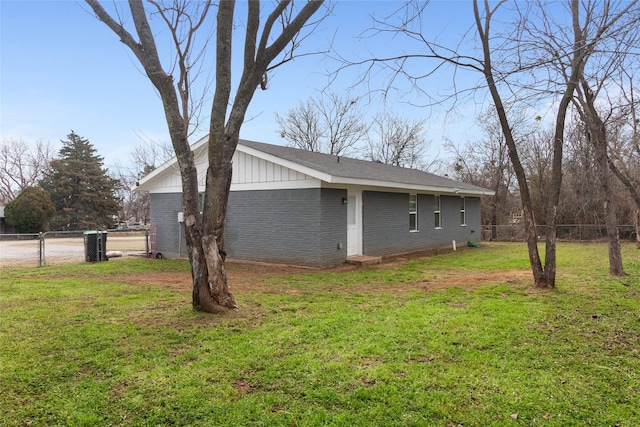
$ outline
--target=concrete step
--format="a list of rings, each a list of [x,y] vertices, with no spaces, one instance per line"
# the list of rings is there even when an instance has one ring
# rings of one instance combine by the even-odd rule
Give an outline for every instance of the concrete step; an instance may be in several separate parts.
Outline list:
[[[347,257],[346,262],[347,264],[358,265],[369,265],[382,263],[382,257],[372,256],[363,256],[359,255],[357,256],[351,256]]]

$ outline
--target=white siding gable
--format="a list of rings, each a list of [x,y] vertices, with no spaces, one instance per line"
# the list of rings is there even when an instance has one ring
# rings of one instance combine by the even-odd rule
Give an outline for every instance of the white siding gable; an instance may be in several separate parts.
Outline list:
[[[145,185],[142,189],[151,193],[180,193],[182,190],[181,179],[177,163],[174,163],[155,178],[151,186]]]
[[[308,175],[244,152],[236,151],[233,160],[233,169],[231,189],[233,191],[258,189],[291,188],[307,188],[320,186],[320,181]]]
[[[257,157],[238,151],[234,154],[232,184],[241,184],[258,183],[307,180],[313,178],[307,175]]]
[[[299,188],[316,188],[321,186],[320,180],[292,169],[241,151],[236,151],[233,160],[233,169],[231,191],[276,189]],[[174,163],[161,174],[156,177],[152,187],[148,190],[153,193],[174,193],[182,191],[181,180],[177,164]],[[198,172],[199,191],[204,191],[208,163],[206,150],[196,151],[195,162]]]

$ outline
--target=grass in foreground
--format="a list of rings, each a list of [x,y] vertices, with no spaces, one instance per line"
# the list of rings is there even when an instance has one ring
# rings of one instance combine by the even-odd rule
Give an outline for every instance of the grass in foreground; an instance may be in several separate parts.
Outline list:
[[[529,276],[518,273],[528,269],[526,249],[522,244],[491,244],[486,247],[395,262],[393,267],[264,276],[257,275],[235,295],[242,309],[218,317],[191,311],[189,284],[173,285],[155,280],[160,272],[170,277],[189,276],[185,261],[122,259],[96,264],[63,265],[38,269],[13,269],[0,272],[0,424],[10,426],[94,425],[301,426],[333,425],[366,426],[611,425],[640,426],[640,252],[630,245],[624,247],[625,268],[629,276],[619,279],[607,276],[606,245],[560,244],[558,290],[541,292],[531,288]],[[495,280],[477,282],[480,275],[495,276]],[[241,272],[244,266],[232,265],[230,275]]]

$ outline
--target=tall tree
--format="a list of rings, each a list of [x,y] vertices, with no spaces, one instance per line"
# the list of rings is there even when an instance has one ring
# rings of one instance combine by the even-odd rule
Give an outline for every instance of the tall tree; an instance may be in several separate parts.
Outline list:
[[[482,187],[493,189],[494,195],[489,199],[487,195],[482,197],[481,223],[491,225],[490,236],[485,236],[489,239],[495,240],[498,236],[496,225],[504,223],[509,215],[520,210],[520,204],[517,198],[513,187],[514,175],[508,158],[506,142],[494,109],[490,107],[477,119],[483,132],[482,139],[471,141],[463,147],[456,146],[451,142],[447,142],[447,149],[454,154],[453,177],[458,180]]]
[[[27,187],[19,193],[15,199],[8,203],[5,209],[5,215],[8,224],[13,225],[17,233],[32,233],[45,232],[49,230],[49,222],[55,212],[55,207],[48,192],[39,187]]]
[[[363,114],[358,106],[359,99],[347,95],[343,96],[333,93],[322,93],[316,98],[310,98],[305,102],[301,101],[297,107],[288,111],[284,118],[276,114],[276,120],[279,126],[280,135],[287,140],[290,146],[308,151],[319,152],[338,156],[351,154],[357,146],[365,137],[368,127],[362,119]]]
[[[562,199],[565,206],[559,211],[560,221],[566,224],[601,224],[601,211],[598,207],[599,193],[597,189],[593,156],[593,147],[585,139],[584,124],[579,120],[571,120],[568,125],[565,140],[565,156],[563,178],[563,188]]]
[[[103,169],[103,158],[96,154],[96,150],[90,142],[72,131],[62,143],[62,147],[59,152],[59,158],[50,162],[50,166],[40,183],[41,187],[48,191],[57,211],[51,221],[51,228],[55,230],[79,230],[112,228],[113,220],[119,209],[119,201],[116,195],[118,181],[109,177],[107,169]]]
[[[119,222],[125,222],[132,221],[144,223],[148,222],[150,215],[150,197],[148,192],[136,191],[138,181],[148,174],[161,164],[169,160],[173,157],[173,151],[171,146],[164,145],[155,143],[149,139],[145,139],[133,149],[130,158],[131,162],[129,166],[124,166],[118,161],[113,169],[113,178],[119,180],[121,184],[118,195],[121,200],[121,209],[118,215]]]
[[[609,166],[612,172],[627,190],[635,206],[633,217],[636,234],[636,246],[640,250],[640,121],[638,110],[640,102],[637,98],[635,87],[634,70],[638,66],[626,68],[620,71],[621,79],[621,95],[623,107],[619,109],[617,117],[611,121],[616,124],[617,137],[613,139],[619,143],[610,150],[610,157]]]
[[[141,0],[129,0],[129,17],[125,19],[123,10],[110,15],[97,0],[86,0],[98,19],[105,23],[134,54],[161,98],[172,143],[180,169],[185,233],[193,283],[192,302],[194,308],[209,312],[218,312],[236,308],[237,304],[228,286],[225,266],[224,227],[232,173],[232,159],[238,143],[240,130],[250,103],[258,86],[266,90],[268,71],[291,60],[307,34],[302,31],[307,25],[313,30],[310,20],[323,4],[322,0],[308,1],[298,9],[292,0],[277,1],[262,23],[261,1],[247,1],[244,25],[243,68],[232,98],[232,41],[236,35],[235,0],[220,1],[216,7],[210,0],[203,3],[177,0],[163,4],[157,1],[149,1],[149,12]],[[205,184],[204,209],[200,215],[197,170],[188,139],[193,113],[190,100],[196,99],[203,103],[206,95],[192,96],[193,71],[203,51],[194,54],[194,39],[199,30],[209,35],[206,18],[211,8],[217,8],[215,28],[215,78],[213,102],[211,107],[208,137],[208,165]],[[175,56],[171,58],[167,67],[163,67],[150,21],[150,15],[159,16],[170,36]],[[133,21],[134,32],[129,31],[125,26],[128,21]]]
[[[640,9],[637,2],[625,2],[620,5],[614,1],[604,1],[602,6],[597,2],[586,2],[584,6],[586,17],[597,21],[599,25],[585,26],[584,32],[590,31],[594,38],[611,33],[609,37],[603,38],[599,45],[587,44],[583,47],[585,59],[585,66],[581,68],[579,75],[579,84],[576,89],[575,105],[585,125],[589,142],[593,145],[597,170],[604,199],[603,208],[609,245],[609,255],[610,275],[624,275],[615,202],[609,167],[609,156],[610,134],[607,122],[612,115],[612,108],[605,109],[597,105],[598,98],[606,98],[607,88],[615,85],[615,77],[628,66],[637,63],[638,47],[640,40]]]
[[[20,139],[3,140],[0,146],[0,203],[9,201],[15,199],[18,194],[26,188],[36,186],[50,162],[54,157],[54,152],[50,143],[40,140],[30,144]]]
[[[377,114],[374,118],[367,136],[367,146],[363,154],[367,159],[397,166],[412,168],[427,169],[428,165],[424,161],[423,155],[429,145],[424,136],[424,120],[411,120],[389,112]]]
[[[616,35],[630,21],[619,18],[634,14],[633,9],[637,1],[614,3],[610,1],[574,0],[556,4],[541,1],[521,3],[506,1],[472,0],[473,26],[464,34],[475,37],[472,41],[464,40],[449,47],[428,39],[421,17],[428,12],[427,3],[412,1],[403,12],[400,24],[384,20],[377,21],[379,33],[390,33],[406,37],[408,41],[417,45],[419,50],[414,53],[360,61],[354,65],[370,64],[369,72],[380,62],[390,71],[391,82],[405,76],[415,89],[419,81],[450,65],[456,69],[452,73],[454,92],[449,98],[456,99],[466,93],[476,93],[479,88],[487,90],[500,122],[521,197],[528,250],[535,285],[539,287],[555,287],[556,269],[556,221],[560,197],[565,123],[580,76],[591,54],[608,39]],[[527,175],[523,166],[518,142],[512,131],[513,107],[517,103],[521,109],[527,106],[554,105],[555,117],[550,185],[547,189],[547,212],[545,220],[546,236],[544,268],[538,247],[538,235]],[[480,72],[484,85],[461,90],[456,79],[463,71]],[[437,65],[431,69],[416,68],[414,61],[435,60]],[[473,48],[467,50],[468,42],[472,43]]]
[[[154,169],[147,170],[146,173],[135,170],[131,170],[130,167],[126,167],[116,160],[111,177],[119,182],[117,194],[120,201],[120,209],[117,215],[119,223],[125,223],[131,221],[146,224],[149,218],[149,209],[150,197],[148,192],[140,192],[135,190],[137,182],[145,175]]]

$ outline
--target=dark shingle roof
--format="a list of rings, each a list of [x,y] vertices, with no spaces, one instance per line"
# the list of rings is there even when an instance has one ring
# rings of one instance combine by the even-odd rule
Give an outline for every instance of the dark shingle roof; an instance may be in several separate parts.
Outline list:
[[[376,162],[331,155],[252,141],[240,140],[239,144],[288,161],[293,162],[336,178],[343,178],[361,180],[382,181],[393,183],[417,186],[437,187],[449,190],[458,189],[462,192],[469,192],[487,194],[493,194],[490,190],[418,170],[389,165]]]

